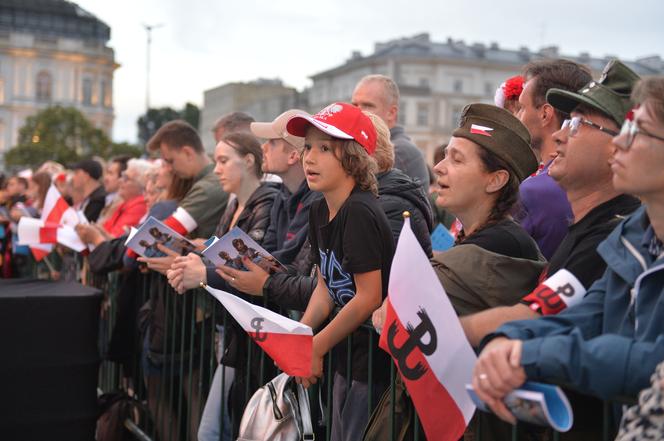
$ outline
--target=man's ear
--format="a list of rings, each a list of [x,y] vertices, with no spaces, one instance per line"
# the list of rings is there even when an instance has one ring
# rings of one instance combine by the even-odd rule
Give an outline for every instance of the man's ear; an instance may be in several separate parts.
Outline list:
[[[557,125],[556,113],[554,108],[548,103],[544,103],[540,109],[540,119],[542,127],[546,127],[552,124]]]
[[[287,161],[289,166],[299,163],[301,163],[301,155],[300,151],[296,148],[292,148],[289,152],[288,155],[288,159]]]
[[[485,190],[488,193],[494,193],[499,191],[508,183],[510,175],[507,170],[501,169],[491,173],[486,185]]]

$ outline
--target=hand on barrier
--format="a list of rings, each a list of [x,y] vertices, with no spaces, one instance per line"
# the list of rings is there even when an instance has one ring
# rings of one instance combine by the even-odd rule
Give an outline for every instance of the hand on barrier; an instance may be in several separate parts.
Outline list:
[[[201,282],[207,283],[206,268],[200,256],[194,253],[191,253],[185,256],[179,256],[174,259],[173,263],[167,273],[169,283],[179,294],[183,294],[187,290],[195,288],[199,286]]]

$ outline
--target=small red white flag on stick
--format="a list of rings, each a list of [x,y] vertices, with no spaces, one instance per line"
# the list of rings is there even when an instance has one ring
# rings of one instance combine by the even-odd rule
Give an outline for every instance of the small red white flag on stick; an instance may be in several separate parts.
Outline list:
[[[65,200],[55,186],[52,183],[47,192],[43,205],[41,219],[44,223],[68,225],[73,227],[79,223],[79,219],[76,212]],[[32,244],[30,248],[36,260],[40,261],[52,251],[52,244]]]
[[[255,342],[275,361],[279,368],[291,376],[307,377],[311,376],[313,335],[312,330],[309,326],[283,316],[270,310],[245,301],[234,295],[224,291],[204,286],[207,291],[218,300]]]
[[[411,230],[409,217],[402,227],[391,269],[387,303],[387,313],[380,339],[380,347],[390,353],[410,394],[429,441],[456,441],[462,436],[475,411],[475,407],[464,386],[471,381],[473,368],[477,358],[466,338],[458,318],[446,294],[419,243]]]
[[[88,247],[83,243],[73,227],[62,225],[55,223],[47,223],[42,220],[28,217],[21,217],[18,224],[18,244],[23,245],[48,244],[54,244],[58,243],[68,247],[78,252],[84,251]]]

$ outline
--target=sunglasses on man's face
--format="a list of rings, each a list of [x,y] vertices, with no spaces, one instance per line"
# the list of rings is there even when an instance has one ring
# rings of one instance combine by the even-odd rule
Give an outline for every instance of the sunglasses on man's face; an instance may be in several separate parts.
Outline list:
[[[569,136],[574,137],[578,132],[581,125],[585,125],[591,127],[609,135],[614,137],[618,135],[618,132],[604,127],[580,116],[577,116],[570,119],[564,120],[562,125],[561,130],[569,129]]]

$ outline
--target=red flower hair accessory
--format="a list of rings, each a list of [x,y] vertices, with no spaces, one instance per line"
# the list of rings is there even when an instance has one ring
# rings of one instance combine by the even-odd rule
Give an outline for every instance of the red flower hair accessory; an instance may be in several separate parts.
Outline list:
[[[523,90],[524,80],[522,76],[518,75],[508,79],[503,87],[503,93],[506,100],[518,99]]]

